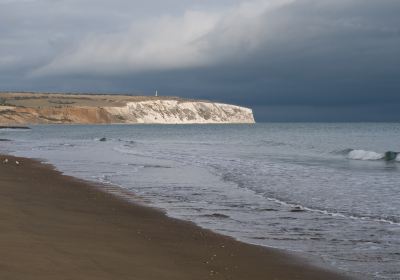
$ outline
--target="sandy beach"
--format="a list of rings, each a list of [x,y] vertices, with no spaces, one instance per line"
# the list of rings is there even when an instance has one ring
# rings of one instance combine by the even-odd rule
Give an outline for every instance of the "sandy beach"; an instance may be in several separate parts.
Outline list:
[[[101,191],[97,187],[85,182],[63,175],[49,166],[30,159],[18,158],[2,155],[0,165],[0,269],[1,279],[125,279],[308,279],[349,279],[339,274],[314,267],[306,262],[281,251],[245,244],[198,227],[193,224],[170,218],[158,210],[126,202],[114,196]],[[7,164],[2,163],[5,158],[9,159]]]

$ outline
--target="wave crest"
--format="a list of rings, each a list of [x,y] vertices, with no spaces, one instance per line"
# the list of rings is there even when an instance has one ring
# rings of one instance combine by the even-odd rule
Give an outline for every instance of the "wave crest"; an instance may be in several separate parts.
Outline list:
[[[384,153],[378,153],[373,151],[361,150],[349,150],[347,157],[348,159],[357,160],[375,160],[396,161],[400,161],[400,153],[398,152],[388,151]]]
[[[372,151],[360,150],[353,150],[349,152],[347,157],[350,159],[357,160],[379,160],[384,158],[384,154],[378,153]]]

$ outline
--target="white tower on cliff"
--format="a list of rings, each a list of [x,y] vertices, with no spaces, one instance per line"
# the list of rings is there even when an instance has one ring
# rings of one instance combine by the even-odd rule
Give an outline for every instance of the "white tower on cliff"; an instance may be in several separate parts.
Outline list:
[[[158,91],[156,89],[155,96],[158,97]]]

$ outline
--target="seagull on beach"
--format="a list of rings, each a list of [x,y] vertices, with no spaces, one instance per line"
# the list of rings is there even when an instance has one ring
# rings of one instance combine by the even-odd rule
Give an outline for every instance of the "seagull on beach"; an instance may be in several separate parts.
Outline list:
[[[15,164],[18,165],[21,163],[19,161],[15,161]]]
[[[6,159],[8,158],[4,159],[3,163],[6,164],[8,163],[8,159]]]

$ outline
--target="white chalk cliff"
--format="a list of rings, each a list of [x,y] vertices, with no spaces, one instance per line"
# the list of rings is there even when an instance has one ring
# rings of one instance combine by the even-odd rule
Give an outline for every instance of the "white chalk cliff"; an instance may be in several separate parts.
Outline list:
[[[105,107],[104,109],[112,115],[116,116],[120,116],[124,119],[126,123],[148,123],[171,124],[184,124],[207,123],[254,123],[254,117],[251,109],[232,105],[218,103],[204,102],[199,101],[183,102],[175,100],[158,100],[156,101],[128,102],[125,107]]]

